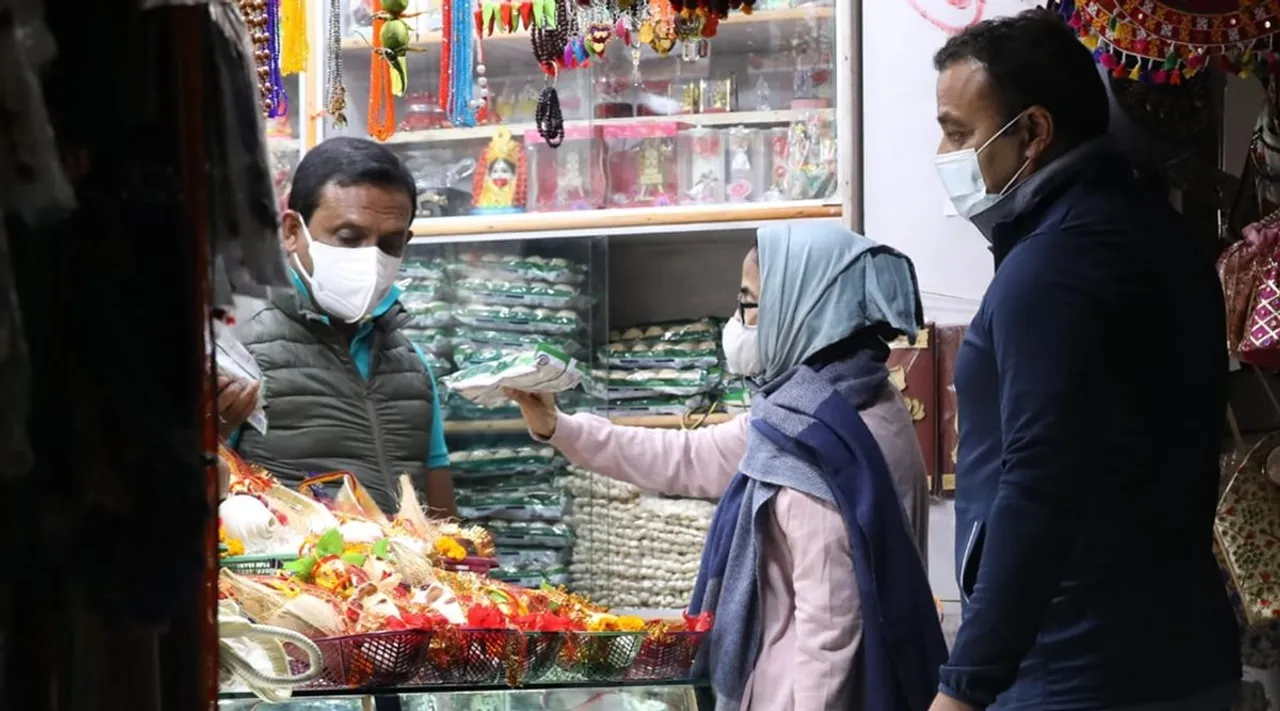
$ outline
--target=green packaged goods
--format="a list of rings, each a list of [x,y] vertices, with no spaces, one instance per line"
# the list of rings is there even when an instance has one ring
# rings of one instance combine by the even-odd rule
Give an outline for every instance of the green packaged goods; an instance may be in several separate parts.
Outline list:
[[[495,330],[554,335],[573,335],[581,328],[581,322],[578,312],[567,309],[561,310],[481,304],[467,304],[454,311],[453,316],[458,322],[468,326],[489,330]]]
[[[610,368],[627,369],[675,369],[708,368],[718,365],[720,361],[720,349],[715,341],[621,341],[607,345],[604,355],[604,361]]]
[[[575,388],[583,381],[583,370],[578,362],[557,349],[543,344],[528,350],[513,354],[492,362],[471,366],[441,380],[448,388],[470,402],[483,407],[499,407],[509,405],[510,401],[502,390],[508,388],[532,392],[558,393]]]
[[[518,282],[484,279],[465,279],[457,283],[455,289],[459,301],[466,303],[475,303],[520,306],[539,308],[561,309],[574,308],[580,305],[579,293],[577,288],[570,285],[545,282]]]

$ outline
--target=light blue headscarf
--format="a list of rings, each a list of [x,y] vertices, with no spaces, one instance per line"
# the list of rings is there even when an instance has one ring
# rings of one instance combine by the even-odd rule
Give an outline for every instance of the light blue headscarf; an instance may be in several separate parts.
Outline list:
[[[869,325],[886,324],[914,339],[924,320],[913,262],[901,253],[830,222],[783,223],[759,229],[757,239],[761,281],[759,315],[759,349],[764,371],[761,382],[766,384],[804,362],[808,357]]]

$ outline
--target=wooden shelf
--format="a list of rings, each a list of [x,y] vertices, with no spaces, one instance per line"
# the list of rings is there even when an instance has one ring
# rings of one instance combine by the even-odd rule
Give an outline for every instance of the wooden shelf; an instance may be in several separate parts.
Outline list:
[[[835,17],[835,9],[831,7],[800,7],[768,11],[760,11],[747,15],[735,13],[720,22],[716,37],[711,39],[713,46],[722,33],[731,34],[740,29],[763,28],[778,24],[793,24],[810,20],[827,20]],[[522,43],[527,47],[529,40],[529,30],[522,29],[512,33],[495,33],[482,39],[485,44]],[[443,33],[439,30],[416,32],[410,46],[415,49],[425,49],[437,47],[443,43]],[[342,49],[348,51],[370,51],[370,44],[363,37],[347,37],[342,39]],[[407,20],[413,28],[425,24],[421,17]],[[359,32],[366,38],[372,30],[368,28],[359,28]]]
[[[416,244],[468,237],[494,239],[539,233],[558,234],[569,232],[582,232],[594,234],[641,232],[651,228],[682,227],[690,231],[728,227],[744,228],[756,224],[778,221],[840,218],[841,205],[814,200],[764,203],[693,205],[649,208],[628,208],[559,212],[541,212],[483,216],[467,216],[419,219],[414,221],[412,228]]]
[[[765,111],[740,111],[716,113],[595,119],[565,121],[566,130],[576,126],[587,127],[663,123],[676,123],[688,128],[787,124],[816,115],[827,120],[834,120],[834,109],[785,109]],[[537,128],[533,122],[523,123],[497,124],[472,127],[447,127],[425,130],[396,132],[386,142],[396,144],[459,142],[492,138],[499,127],[506,127],[516,138],[522,138],[526,130]]]
[[[678,429],[684,427],[708,426],[723,423],[733,419],[734,415],[724,414],[714,414],[706,416],[692,415],[686,419],[680,416],[636,416],[611,418],[616,425],[669,429]],[[489,435],[522,433],[528,430],[522,419],[510,419],[509,420],[459,421],[445,422],[444,427],[446,435]]]

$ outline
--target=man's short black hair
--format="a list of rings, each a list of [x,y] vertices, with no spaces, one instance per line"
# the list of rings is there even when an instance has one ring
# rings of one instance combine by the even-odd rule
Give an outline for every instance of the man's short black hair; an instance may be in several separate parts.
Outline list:
[[[1109,122],[1109,102],[1106,90],[1091,54],[1058,15],[1046,9],[1031,9],[1014,16],[978,22],[951,38],[934,56],[934,67],[940,72],[958,62],[973,60],[983,66],[991,82],[1006,120],[1012,120],[1019,112],[1036,105],[1042,106],[1053,116],[1055,131],[1066,149],[1106,134]]]
[[[305,153],[294,174],[288,198],[288,208],[300,214],[305,222],[309,222],[319,203],[321,191],[330,184],[342,187],[357,185],[371,185],[403,191],[410,200],[411,210],[417,210],[417,188],[413,176],[398,157],[386,147],[370,140],[352,137],[335,137],[324,141]]]

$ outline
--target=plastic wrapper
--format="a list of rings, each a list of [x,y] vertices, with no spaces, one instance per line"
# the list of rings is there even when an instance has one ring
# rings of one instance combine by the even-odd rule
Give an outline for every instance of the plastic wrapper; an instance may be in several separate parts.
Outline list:
[[[660,370],[610,370],[596,375],[603,376],[608,384],[608,396],[610,400],[620,400],[661,397],[665,395],[689,397],[709,392],[719,385],[722,374],[719,368],[707,368],[687,370],[664,369]]]
[[[580,329],[582,324],[578,312],[568,309],[551,309],[479,304],[468,304],[457,309],[453,314],[453,318],[465,325],[488,330],[511,331],[536,334],[557,335],[575,335]],[[442,323],[428,325],[447,325],[449,320]]]
[[[569,584],[570,580],[569,570],[566,565],[542,569],[533,569],[517,572],[507,572],[500,569],[491,574],[493,578],[516,586],[528,588],[538,588],[543,585],[560,586]]]
[[[711,402],[704,394],[691,397],[674,396],[641,398],[611,402],[603,409],[611,416],[635,416],[664,415],[681,416],[688,413],[706,409]]]
[[[716,366],[720,363],[720,345],[712,340],[700,341],[689,340],[687,341],[623,341],[609,344],[602,355],[602,361],[611,368],[624,369],[679,369],[708,368]]]
[[[574,339],[562,337],[548,337],[540,334],[484,329],[462,328],[456,330],[456,346],[461,348],[464,344],[475,348],[492,347],[514,350],[545,344],[553,346],[571,356],[578,357],[585,353],[583,346]]]
[[[508,388],[534,392],[557,393],[577,387],[583,379],[583,370],[576,360],[549,346],[538,346],[530,350],[508,356],[494,362],[474,365],[442,380],[446,387],[473,403],[485,407],[508,405],[510,401],[502,390]]]
[[[502,493],[472,494],[458,493],[457,498],[457,509],[460,517],[469,520],[483,520],[496,519],[510,521],[538,521],[555,522],[564,518],[566,501],[563,494],[559,492],[534,493],[527,491],[511,491]]]
[[[718,342],[720,338],[720,321],[710,318],[706,318],[693,321],[685,321],[646,325],[611,331],[609,337],[610,343],[633,342],[641,341],[653,343],[670,343],[686,341],[705,341]]]
[[[447,302],[433,299],[430,295],[407,292],[401,296],[401,303],[412,318],[406,327],[413,329],[423,329],[440,328],[450,326],[454,321],[453,315],[454,305]]]
[[[438,378],[449,375],[456,370],[454,364],[449,360],[433,353],[425,353],[425,359],[430,366],[433,374]]]
[[[441,259],[415,259],[404,261],[401,268],[400,276],[417,281],[426,281],[445,282],[449,276],[450,263]]]
[[[464,451],[453,451],[450,455],[450,466],[457,473],[467,476],[495,475],[508,476],[518,474],[544,474],[557,469],[564,465],[564,461],[551,446],[525,446],[518,447],[487,449],[476,448]]]
[[[450,355],[460,343],[453,328],[405,328],[400,331],[405,337],[427,353],[442,356]]]
[[[555,309],[579,308],[583,302],[578,289],[574,285],[532,281],[510,281],[472,278],[457,282],[455,289],[458,299],[463,302]]]
[[[499,546],[535,546],[549,548],[568,548],[572,546],[575,539],[571,528],[563,522],[556,523],[494,520],[486,523],[486,528],[492,533],[495,543]]]
[[[427,303],[437,301],[447,301],[453,298],[453,290],[442,282],[417,279],[408,279],[400,282],[402,291],[401,302],[405,303],[406,299],[418,303]]]
[[[213,323],[214,335],[214,342],[210,347],[211,355],[220,374],[243,381],[259,384],[262,380],[262,373],[254,358],[245,347],[234,335],[231,328],[220,320],[215,319]],[[260,387],[257,405],[245,422],[263,435],[267,433],[268,420],[265,411],[265,394]]]
[[[496,346],[477,343],[464,343],[458,345],[454,353],[455,362],[462,368],[494,362],[519,353],[523,350],[527,350],[528,346],[512,347]]]
[[[521,547],[505,546],[498,549],[499,570],[504,573],[520,573],[526,571],[558,567],[567,565],[571,558],[570,550],[562,548]]]
[[[752,391],[740,378],[726,384],[719,401],[726,411],[732,414],[739,414],[749,409],[752,397]]]
[[[473,253],[462,254],[455,272],[462,278],[525,280],[532,280],[562,284],[577,284],[584,280],[586,271],[584,266],[561,258],[549,258],[532,255],[504,255],[493,253]]]

